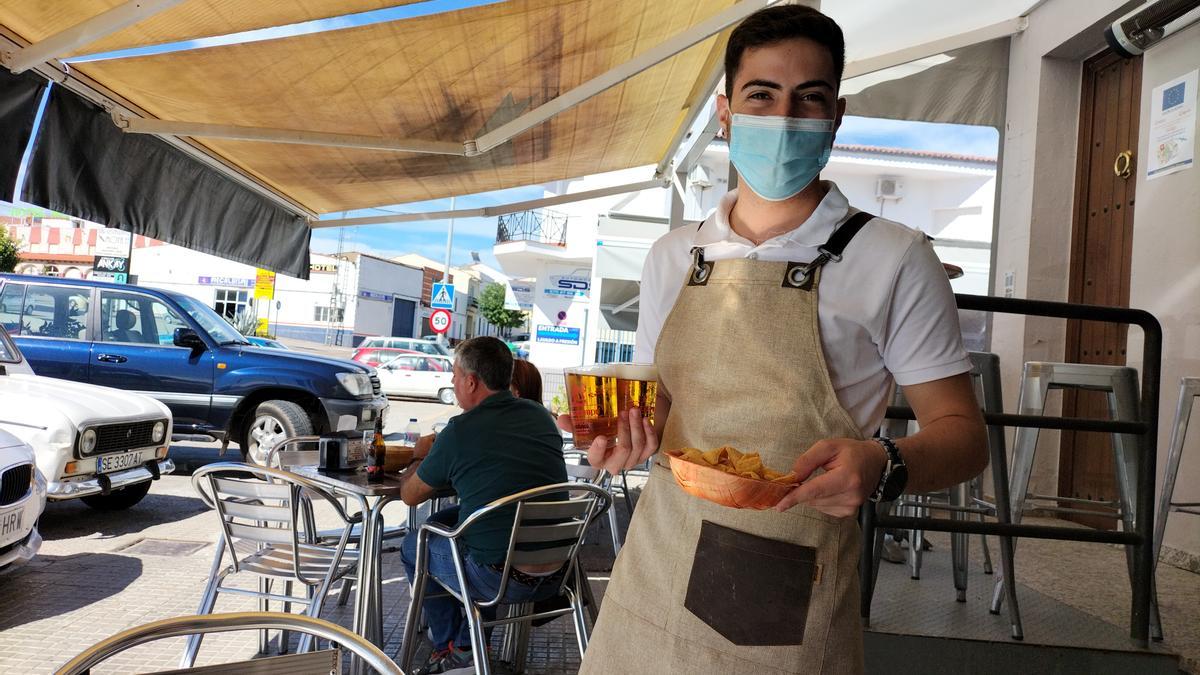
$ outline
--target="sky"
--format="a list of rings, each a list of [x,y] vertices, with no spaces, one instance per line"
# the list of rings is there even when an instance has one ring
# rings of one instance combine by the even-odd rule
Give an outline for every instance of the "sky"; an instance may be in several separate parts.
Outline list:
[[[838,134],[837,143],[960,153],[995,157],[997,152],[998,132],[992,128],[873,119],[847,116]],[[121,51],[86,55],[69,59],[73,63],[139,56],[273,39],[429,15],[502,2],[507,0],[427,0],[398,7],[223,36]],[[359,250],[386,257],[413,252],[441,262],[444,258],[449,221],[435,221],[344,228],[342,251]],[[492,252],[497,224],[495,217],[455,219],[451,264],[458,265],[471,263],[471,251],[479,252],[481,261],[498,268]],[[540,185],[456,198],[455,209],[469,209],[539,198],[545,194]],[[450,210],[450,199],[363,210],[342,214],[329,214],[326,218],[385,215],[389,212],[413,212]],[[318,253],[336,252],[339,247],[339,229],[315,229],[312,236],[311,251]]]

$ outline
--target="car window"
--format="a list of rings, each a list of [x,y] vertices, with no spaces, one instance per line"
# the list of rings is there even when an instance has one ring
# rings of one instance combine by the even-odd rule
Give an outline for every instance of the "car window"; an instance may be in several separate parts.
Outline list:
[[[360,342],[359,348],[365,349],[368,348],[372,348],[380,346],[378,338],[366,338],[361,344]]]
[[[8,331],[14,334],[19,334],[21,312],[26,289],[25,284],[8,283],[0,287],[0,324]]]
[[[19,363],[21,359],[20,353],[9,337],[5,330],[0,329],[0,363]]]
[[[416,357],[407,356],[397,357],[394,363],[396,364],[396,368],[400,370],[409,370],[413,371],[418,370],[418,361]]]
[[[428,366],[428,370],[436,372],[449,372],[448,364],[440,359],[432,358],[424,359]]]
[[[174,344],[174,333],[177,328],[189,328],[188,324],[172,309],[161,301],[148,296],[116,292],[104,291],[101,296],[101,329],[100,340],[106,342],[131,343],[170,346]]]
[[[359,356],[359,361],[364,361],[379,362],[381,357],[380,350],[376,349],[363,349]]]
[[[90,298],[90,291],[86,289],[35,284],[30,284],[26,291],[19,333],[23,335],[88,340],[87,321]]]

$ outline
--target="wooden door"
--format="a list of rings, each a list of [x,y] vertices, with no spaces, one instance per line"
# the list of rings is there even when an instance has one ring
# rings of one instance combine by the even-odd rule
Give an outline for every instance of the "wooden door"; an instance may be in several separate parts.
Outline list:
[[[1136,177],[1142,58],[1124,59],[1107,50],[1083,64],[1076,188],[1070,265],[1069,296],[1070,302],[1127,307],[1129,302],[1134,196]],[[1059,495],[1078,498],[1116,500],[1117,494],[1111,438],[1107,433],[1062,432],[1060,454]],[[1115,324],[1072,321],[1067,326],[1066,360],[1072,362],[1117,365],[1126,364],[1127,326]],[[1063,415],[1105,419],[1109,417],[1106,395],[1101,392],[1066,390]],[[1110,515],[1080,516],[1068,518],[1095,527],[1115,530],[1116,520]]]

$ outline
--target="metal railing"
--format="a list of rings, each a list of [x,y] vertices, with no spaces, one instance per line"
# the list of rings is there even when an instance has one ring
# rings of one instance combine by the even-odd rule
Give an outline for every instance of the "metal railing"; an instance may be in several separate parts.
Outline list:
[[[503,243],[513,241],[528,241],[558,246],[566,246],[567,214],[543,209],[500,215],[498,221],[496,243]]]
[[[912,529],[1117,544],[1134,548],[1130,622],[1130,636],[1145,646],[1149,644],[1154,563],[1153,528],[1162,344],[1162,330],[1157,318],[1144,310],[1042,301],[955,294],[959,309],[1131,325],[1138,325],[1144,332],[1139,419],[1134,422],[998,413],[984,413],[985,423],[1005,426],[1119,433],[1137,435],[1138,466],[1134,531],[1104,531],[1067,527],[1018,524],[1007,522],[986,522],[878,514],[874,508],[862,508],[860,514],[863,531],[864,560],[871,560],[869,547],[873,546],[877,528]],[[874,584],[872,564],[859,564],[863,589],[861,615],[869,623],[871,597]],[[886,414],[891,419],[916,419],[910,408],[890,406]],[[1007,466],[992,466],[993,471],[1005,472],[1004,479],[1007,483]],[[998,504],[998,510],[1007,508],[1007,504]]]

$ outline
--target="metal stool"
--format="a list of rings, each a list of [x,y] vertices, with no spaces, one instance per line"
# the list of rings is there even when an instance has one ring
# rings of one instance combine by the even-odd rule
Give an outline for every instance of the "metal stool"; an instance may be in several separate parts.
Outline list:
[[[990,464],[993,470],[993,487],[998,505],[987,501],[983,497],[983,477],[979,476],[950,488],[941,503],[934,501],[935,495],[916,495],[904,497],[896,503],[899,508],[911,511],[917,517],[927,516],[930,509],[949,510],[953,519],[963,519],[974,513],[982,523],[986,515],[996,516],[1000,522],[1008,522],[1010,510],[1006,471],[1007,459],[1003,426],[988,424],[987,437]],[[969,352],[972,368],[970,372],[977,399],[985,413],[1003,413],[1003,405],[999,357],[991,352]],[[1009,614],[1012,636],[1016,639],[1023,639],[1023,631],[1015,589],[1013,558],[1013,541],[1011,537],[1000,536],[1001,576],[1009,582],[1004,588],[1009,596]],[[958,602],[966,602],[969,535],[964,533],[951,533],[951,549],[953,576]],[[922,530],[910,530],[909,561],[912,578],[917,579],[920,575],[923,534]],[[907,435],[907,422],[900,420],[887,420],[883,428],[890,435]],[[993,572],[986,536],[981,535],[985,574]],[[895,405],[907,405],[901,391],[897,388]],[[991,611],[999,614],[998,604]]]
[[[1200,515],[1200,503],[1173,502],[1172,498],[1194,399],[1200,396],[1200,377],[1182,377],[1181,381],[1180,394],[1175,421],[1173,425],[1167,464],[1164,469],[1162,490],[1157,510],[1154,533],[1154,558],[1156,567],[1162,544],[1167,519],[1170,512],[1175,511]]]
[[[1023,372],[1017,414],[1043,415],[1049,390],[1070,388],[1106,392],[1110,416],[1114,421],[1138,421],[1138,372],[1131,367],[1090,364],[1044,362],[1026,362]],[[1010,494],[1012,498],[1011,515],[1013,523],[1020,523],[1028,499],[1107,506],[1116,510],[1125,532],[1132,532],[1136,521],[1137,437],[1129,434],[1113,434],[1113,447],[1119,496],[1117,502],[1032,494],[1028,490],[1040,429],[1018,426],[1015,436],[1012,462]],[[1005,579],[997,581],[991,610],[996,613],[1002,605]],[[1094,511],[1054,506],[1042,506],[1047,511],[1095,515]],[[1156,603],[1152,603],[1152,629],[1156,636],[1161,634]],[[1133,580],[1133,547],[1126,546],[1131,584]]]

